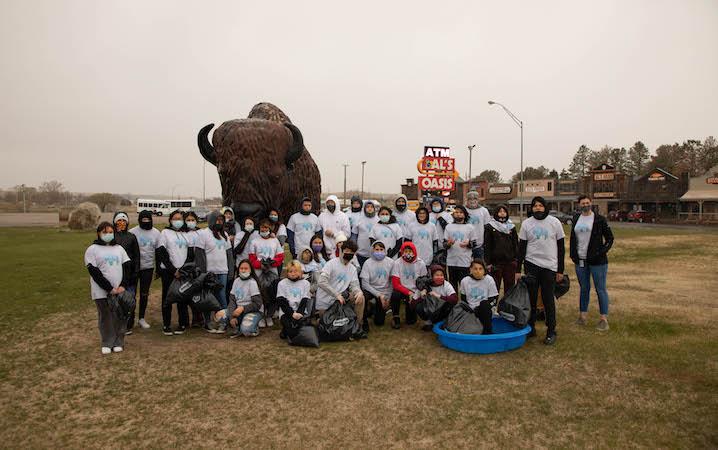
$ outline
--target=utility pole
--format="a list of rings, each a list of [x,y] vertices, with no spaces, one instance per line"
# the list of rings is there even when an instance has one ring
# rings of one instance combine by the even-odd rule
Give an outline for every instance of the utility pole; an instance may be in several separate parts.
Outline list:
[[[364,198],[364,179],[365,165],[367,161],[362,161],[362,169],[361,188],[361,193],[362,201]]]
[[[472,152],[476,145],[474,144],[475,145],[470,145],[468,146],[469,154],[469,166],[468,177],[467,182],[470,182],[471,178],[472,166]]]
[[[344,191],[343,196],[342,203],[345,203],[346,201],[346,191],[347,193],[346,186],[347,168],[349,165],[345,163],[344,165],[343,163],[344,171]]]
[[[26,213],[26,202],[25,189],[25,185],[23,184],[20,186],[22,187],[23,201],[23,213]]]

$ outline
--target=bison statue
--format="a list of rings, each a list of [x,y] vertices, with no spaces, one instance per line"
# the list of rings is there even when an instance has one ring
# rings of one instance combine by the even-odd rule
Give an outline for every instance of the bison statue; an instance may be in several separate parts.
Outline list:
[[[257,219],[264,217],[269,208],[278,208],[285,222],[298,209],[301,198],[311,197],[315,210],[319,208],[321,182],[319,169],[304,145],[302,133],[279,108],[269,103],[259,103],[253,107],[247,119],[237,119],[224,122],[214,131],[211,145],[207,136],[215,124],[206,125],[198,133],[199,150],[204,159],[216,166],[222,188],[223,205],[232,207],[238,219],[251,216]]]

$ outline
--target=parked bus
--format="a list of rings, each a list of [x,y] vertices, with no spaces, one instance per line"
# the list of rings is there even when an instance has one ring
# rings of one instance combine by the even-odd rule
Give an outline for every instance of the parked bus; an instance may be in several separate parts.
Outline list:
[[[168,214],[175,210],[189,211],[195,207],[196,203],[194,199],[174,199],[170,200],[146,199],[139,198],[136,202],[138,213],[144,210],[148,210],[152,211],[154,215],[160,216]]]

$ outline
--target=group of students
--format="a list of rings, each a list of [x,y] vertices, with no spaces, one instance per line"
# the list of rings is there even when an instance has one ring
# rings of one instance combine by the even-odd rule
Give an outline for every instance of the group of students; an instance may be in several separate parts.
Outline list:
[[[403,304],[405,325],[417,323],[416,305],[430,294],[452,305],[460,301],[468,303],[484,326],[484,333],[491,333],[492,307],[496,305],[502,283],[506,293],[521,276],[522,269],[538,281],[528,286],[531,301],[530,336],[535,336],[536,308],[539,289],[543,300],[547,330],[544,342],[552,345],[556,339],[555,283],[561,281],[564,271],[564,232],[560,221],[549,215],[546,201],[538,196],[531,201],[530,218],[524,221],[519,233],[509,217],[508,206],[500,205],[491,213],[479,203],[478,193],[471,191],[465,205],[456,206],[452,213],[447,212],[443,199],[438,196],[412,213],[405,196],[398,197],[391,208],[352,196],[349,212],[340,211],[338,198],[329,195],[320,214],[315,216],[311,199],[303,198],[299,209],[284,225],[278,209],[269,209],[258,223],[250,216],[237,221],[233,210],[226,206],[207,215],[207,228],[199,229],[196,213],[175,211],[169,215],[169,223],[161,232],[154,228],[152,212],[139,212],[139,225],[129,230],[129,216],[123,212],[115,213],[113,223],[103,222],[97,228],[97,240],[86,250],[85,263],[91,278],[91,294],[97,306],[103,354],[122,351],[126,334],[131,334],[135,323],[134,310],[125,324],[116,324],[107,297],[128,290],[134,295],[139,288],[139,327],[150,328],[145,316],[153,272],[161,279],[163,333],[168,336],[182,334],[191,326],[200,326],[210,333],[224,333],[231,327],[231,336],[257,336],[261,327],[273,327],[273,318],[280,317],[283,339],[299,320],[320,317],[335,302],[351,304],[362,326],[353,339],[367,338],[371,317],[375,326],[382,326],[390,315],[392,329],[401,328],[400,309]],[[605,271],[589,269],[595,262],[602,263],[613,239],[605,219],[588,228],[591,213],[590,200],[583,196],[590,204],[576,220],[583,227],[571,234],[571,252],[582,287],[580,324],[589,304],[583,288],[584,281],[593,274],[606,327],[608,299],[605,290]],[[197,312],[182,303],[170,304],[164,301],[173,281],[180,277],[180,269],[188,263],[214,274],[219,286],[215,291],[221,310],[209,313]],[[417,278],[428,276],[431,288],[417,289]],[[293,258],[283,274],[285,242]],[[173,307],[177,315],[177,326],[171,328]],[[431,330],[431,322],[425,321],[422,329]]]

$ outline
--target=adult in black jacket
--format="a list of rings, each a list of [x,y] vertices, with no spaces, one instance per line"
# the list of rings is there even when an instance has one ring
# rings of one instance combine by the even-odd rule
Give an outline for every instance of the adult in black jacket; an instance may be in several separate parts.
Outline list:
[[[497,206],[492,219],[484,226],[484,259],[489,273],[496,282],[497,290],[501,287],[502,279],[505,293],[515,284],[515,275],[517,270],[518,250],[518,234],[516,228],[509,218],[508,206],[502,204]]]
[[[114,236],[116,243],[122,246],[130,259],[127,290],[135,296],[136,287],[140,269],[140,251],[137,239],[134,234],[129,232],[129,217],[127,213],[123,211],[118,211],[113,215]],[[132,329],[134,325],[134,311],[128,319],[126,334],[132,334]]]
[[[574,215],[570,238],[570,256],[575,265],[576,273],[580,286],[579,317],[576,324],[582,325],[586,324],[590,295],[590,282],[592,277],[598,298],[601,317],[597,327],[601,331],[607,331],[609,327],[607,321],[609,301],[606,285],[608,262],[607,254],[613,245],[614,237],[605,217],[593,212],[591,200],[587,195],[581,195],[578,202],[582,213]]]

